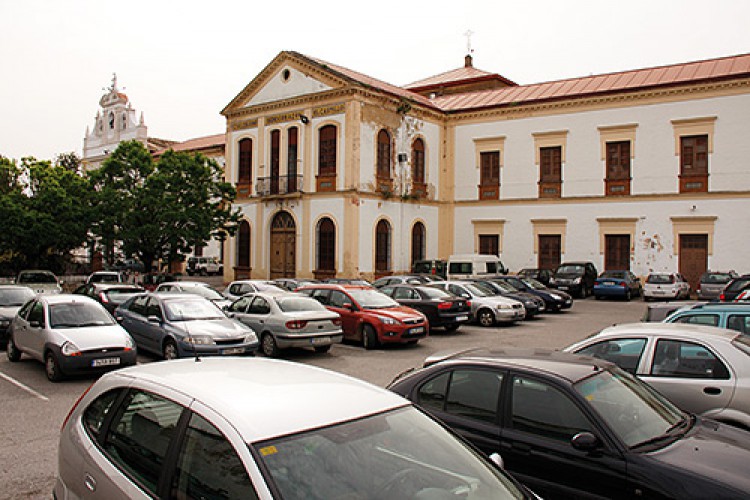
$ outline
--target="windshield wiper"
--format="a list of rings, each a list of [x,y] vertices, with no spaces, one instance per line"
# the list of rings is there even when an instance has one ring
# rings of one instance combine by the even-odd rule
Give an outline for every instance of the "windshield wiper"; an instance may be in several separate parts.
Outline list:
[[[691,420],[683,416],[679,421],[669,427],[664,433],[635,444],[630,447],[630,449],[635,449],[647,446],[651,444],[654,444],[664,440],[677,437],[679,434],[674,432],[674,431],[683,427],[686,427]]]

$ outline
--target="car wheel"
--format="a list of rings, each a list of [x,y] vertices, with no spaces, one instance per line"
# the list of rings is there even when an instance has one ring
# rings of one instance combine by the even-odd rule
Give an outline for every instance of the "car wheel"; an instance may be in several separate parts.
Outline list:
[[[9,336],[6,353],[9,361],[14,362],[20,361],[23,352],[18,349],[13,340],[12,336]]]
[[[625,299],[626,301],[630,301],[632,297],[631,292],[630,290],[627,290],[625,294]]]
[[[189,270],[187,270],[188,277],[189,276],[193,276],[193,271]]]
[[[63,375],[60,369],[59,363],[55,355],[50,351],[45,355],[45,369],[48,380],[52,382],[57,382],[63,380]]]
[[[200,275],[203,276],[207,276],[207,274],[208,274],[206,269],[204,268],[200,270]]]
[[[365,324],[362,328],[362,335],[364,348],[367,350],[371,350],[376,348],[379,344],[376,330],[370,324]]]
[[[316,353],[326,353],[330,351],[331,345],[329,344],[330,345],[319,346],[315,346],[314,349]]]
[[[484,327],[489,327],[494,326],[495,322],[494,314],[491,310],[487,309],[483,309],[477,312],[477,320],[480,325]]]
[[[166,360],[171,360],[179,358],[179,352],[176,343],[172,340],[168,340],[164,343],[163,350],[163,358]]]
[[[264,333],[261,339],[261,349],[264,355],[270,358],[277,357],[279,353],[279,349],[277,344],[273,335],[269,333]]]
[[[601,300],[603,297],[604,296],[594,294],[595,299],[597,300]]]

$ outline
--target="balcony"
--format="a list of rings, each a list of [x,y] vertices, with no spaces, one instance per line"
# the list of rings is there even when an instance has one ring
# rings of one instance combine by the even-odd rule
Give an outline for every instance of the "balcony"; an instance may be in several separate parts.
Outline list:
[[[303,185],[302,180],[302,175],[285,175],[283,176],[275,176],[258,178],[256,188],[257,195],[262,196],[270,196],[283,195],[295,193],[301,193]]]

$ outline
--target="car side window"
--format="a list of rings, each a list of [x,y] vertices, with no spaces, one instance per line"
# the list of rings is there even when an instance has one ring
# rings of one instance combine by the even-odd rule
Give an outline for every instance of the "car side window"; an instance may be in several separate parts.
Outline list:
[[[122,411],[114,417],[103,444],[105,451],[113,463],[131,477],[149,493],[155,495],[167,452],[183,407],[171,401],[145,391],[135,390],[130,394]]]
[[[511,401],[511,427],[516,430],[533,434],[542,437],[567,442],[578,433],[585,431],[591,432],[594,428],[581,410],[567,395],[560,390],[544,382],[519,375],[513,377]]]
[[[391,286],[386,286],[379,288],[379,290],[386,295],[395,298],[394,293],[395,293],[395,289]]]
[[[114,402],[121,393],[121,389],[117,389],[105,393],[93,401],[85,410],[82,418],[84,426],[94,440],[97,440],[103,423]]]
[[[336,290],[332,290],[330,296],[330,300],[329,305],[335,307],[343,308],[345,303],[352,303],[348,296],[342,292]]]
[[[412,290],[407,288],[401,287],[400,287],[395,290],[395,295],[394,293],[393,298],[397,300],[402,299],[413,299]]]
[[[267,301],[262,297],[255,297],[250,307],[248,312],[251,314],[270,314],[270,307]]]
[[[191,498],[202,499],[254,499],[258,498],[242,462],[231,444],[221,432],[199,415],[193,414],[190,419],[184,437],[170,491],[170,498],[175,499]]]
[[[22,307],[18,312],[19,316],[26,320],[28,320],[28,315],[33,306],[36,302],[35,300],[28,300]]]
[[[315,299],[319,301],[322,305],[330,305],[330,295],[329,290],[321,289],[315,289],[310,296]]]
[[[661,339],[657,342],[651,370],[652,375],[656,376],[682,378],[719,379],[730,379],[730,373],[725,364],[706,347],[696,343],[685,341]]]
[[[614,363],[624,370],[635,375],[646,345],[646,338],[628,338],[626,339],[611,339],[596,343],[578,351],[576,353],[603,359]]]
[[[715,314],[689,314],[691,315],[686,315],[676,318],[674,322],[677,323],[700,324],[700,325],[719,326],[719,315]]]
[[[33,305],[29,313],[27,318],[29,322],[38,322],[41,327],[45,327],[44,314],[44,308],[42,302],[37,301]]]
[[[148,317],[155,316],[161,320],[163,317],[161,309],[158,301],[152,297],[146,305],[146,316]]]
[[[145,295],[134,299],[129,308],[129,310],[133,312],[142,316],[146,316],[146,304],[149,297]]]
[[[251,301],[252,297],[241,297],[229,306],[229,312],[237,312],[244,313],[247,309],[248,306]]]
[[[431,379],[418,388],[417,399],[417,403],[424,408],[431,408],[443,411],[445,406],[448,384],[450,377],[450,372],[445,372]]]
[[[498,404],[503,377],[502,373],[488,370],[458,369],[453,371],[449,384],[446,405],[446,411],[451,414],[491,423],[497,423]]]
[[[743,333],[750,333],[750,315],[738,315],[734,314],[728,316],[727,321],[726,328],[734,330]]]
[[[449,285],[448,287],[448,291],[453,294],[457,296],[461,296],[465,293],[463,289],[460,287],[456,285]]]

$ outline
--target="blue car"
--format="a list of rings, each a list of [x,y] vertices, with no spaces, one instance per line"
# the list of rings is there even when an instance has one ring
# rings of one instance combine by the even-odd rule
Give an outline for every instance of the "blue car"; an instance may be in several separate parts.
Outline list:
[[[641,296],[641,284],[640,279],[631,272],[626,270],[609,270],[601,273],[595,282],[593,292],[596,299],[600,299],[607,297],[621,298],[629,301],[633,297]]]

